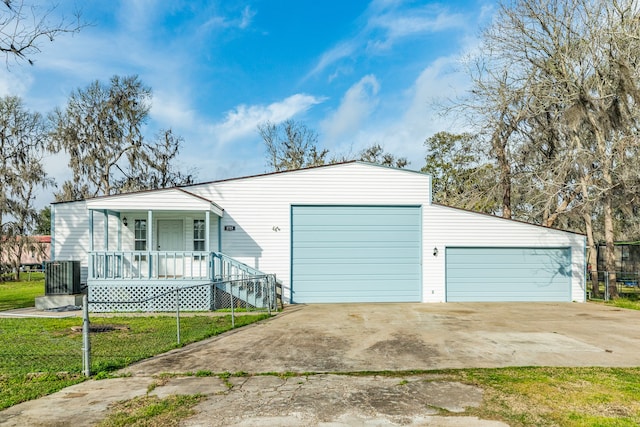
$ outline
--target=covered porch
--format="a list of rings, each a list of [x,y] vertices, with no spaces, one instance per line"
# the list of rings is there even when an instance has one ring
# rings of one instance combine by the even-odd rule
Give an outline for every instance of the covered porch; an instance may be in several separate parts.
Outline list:
[[[180,293],[180,308],[184,310],[203,311],[216,309],[216,299],[233,297],[253,306],[269,304],[274,280],[263,273],[220,252],[221,242],[220,220],[224,210],[214,202],[180,189],[171,189],[95,198],[87,201],[89,232],[87,283],[90,310],[95,311],[170,311],[176,308],[175,294]],[[269,293],[268,299],[261,298],[267,289]],[[261,288],[259,293],[254,291],[258,282]]]
[[[222,258],[213,256],[220,248],[220,219],[223,214],[223,209],[211,201],[183,190],[174,188],[163,190],[97,198],[87,201],[89,220],[89,237],[87,283],[88,287],[101,283],[147,283],[210,282],[223,274]]]

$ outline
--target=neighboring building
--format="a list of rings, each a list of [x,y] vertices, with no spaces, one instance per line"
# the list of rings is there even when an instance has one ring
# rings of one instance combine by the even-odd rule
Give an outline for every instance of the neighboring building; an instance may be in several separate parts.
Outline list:
[[[20,261],[20,267],[23,269],[42,269],[43,263],[49,260],[50,252],[51,236],[45,236],[35,235],[37,236],[19,237],[18,242],[23,244],[26,238],[27,244],[23,246]],[[13,265],[18,252],[17,245],[4,242],[3,246],[5,246],[2,251],[0,264],[5,265]]]
[[[617,281],[628,285],[637,286],[640,280],[640,242],[616,242],[614,248],[614,256],[616,264],[616,275]],[[604,273],[606,270],[604,257],[606,248],[604,244],[597,245],[597,266],[600,280],[604,282]]]
[[[577,234],[439,205],[431,203],[431,177],[422,173],[357,162],[347,163],[219,181],[181,187],[100,197],[78,202],[57,203],[52,206],[53,260],[81,260],[83,267],[83,279],[94,298],[110,298],[117,293],[131,295],[145,294],[149,289],[210,282],[220,277],[219,262],[224,256],[266,273],[274,273],[283,287],[285,301],[293,303],[350,302],[535,301],[585,301],[585,236]]]

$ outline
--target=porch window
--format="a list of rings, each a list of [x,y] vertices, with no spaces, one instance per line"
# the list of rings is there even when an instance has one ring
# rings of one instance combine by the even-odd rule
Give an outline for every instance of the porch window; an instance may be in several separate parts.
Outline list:
[[[193,248],[194,251],[205,251],[205,220],[194,220]]]
[[[135,250],[138,251],[145,251],[147,248],[147,221],[143,219],[136,219],[135,222],[134,232]]]

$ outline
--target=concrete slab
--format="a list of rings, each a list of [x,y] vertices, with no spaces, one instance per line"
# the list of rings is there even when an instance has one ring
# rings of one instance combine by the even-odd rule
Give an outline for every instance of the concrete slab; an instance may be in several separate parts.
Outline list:
[[[594,304],[550,303],[451,303],[447,304],[352,304],[295,306],[269,320],[138,363],[124,370],[134,376],[115,380],[88,381],[39,400],[24,403],[0,412],[0,426],[40,425],[91,425],[106,415],[109,403],[150,393],[162,397],[174,394],[201,393],[208,397],[197,408],[197,414],[182,423],[188,426],[247,426],[270,425],[293,426],[382,426],[400,425],[471,426],[504,426],[498,422],[465,416],[465,409],[480,404],[483,390],[471,386],[444,381],[436,375],[408,375],[393,378],[371,374],[364,376],[335,375],[330,373],[361,371],[399,371],[478,367],[532,366],[639,366],[640,329],[632,327],[640,322],[640,312]],[[225,382],[216,377],[178,377],[167,380],[152,377],[163,372],[194,372],[198,371],[263,373],[268,372],[313,372],[325,374],[290,377],[265,376],[231,377]],[[439,411],[445,411],[456,416],[442,416]]]
[[[32,307],[28,307],[24,308],[2,311],[0,311],[0,318],[57,318],[80,317],[82,316],[82,310],[62,311],[51,311]]]
[[[640,323],[640,312],[594,304],[556,303],[449,303],[445,304],[336,304],[295,306],[269,321],[255,325],[133,365],[125,371],[137,375],[151,375],[161,372],[177,372],[205,370],[216,372],[335,372],[463,368],[478,367],[538,366],[640,366],[640,355],[635,348],[640,339],[640,329],[628,326]]]

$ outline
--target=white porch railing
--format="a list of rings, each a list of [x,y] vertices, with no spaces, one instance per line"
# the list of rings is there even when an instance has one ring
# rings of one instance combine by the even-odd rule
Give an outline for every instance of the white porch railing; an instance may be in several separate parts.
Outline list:
[[[112,280],[117,279],[130,280],[199,280],[216,281],[242,279],[259,275],[264,275],[265,273],[221,253],[215,252],[187,251],[95,251],[89,253],[89,263],[88,280]]]
[[[89,257],[89,263],[88,280],[95,280],[123,279],[128,280],[177,280],[212,280],[212,254],[206,252],[184,251],[150,251],[146,252],[134,251],[103,251],[101,252],[90,252]]]
[[[89,254],[88,284],[89,302],[92,311],[161,311],[171,310],[176,304],[173,292],[180,292],[180,308],[194,311],[224,308],[230,306],[259,308],[277,305],[276,280],[274,275],[269,275],[224,254],[215,252],[173,251],[94,251]]]

